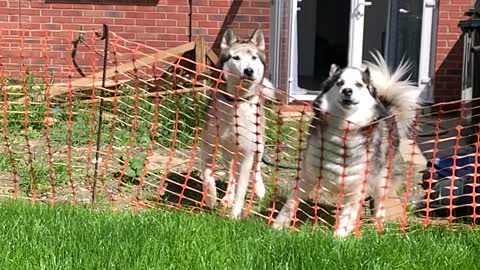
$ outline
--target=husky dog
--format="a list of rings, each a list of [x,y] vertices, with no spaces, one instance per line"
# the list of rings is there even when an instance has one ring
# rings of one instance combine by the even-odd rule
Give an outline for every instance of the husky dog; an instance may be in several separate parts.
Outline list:
[[[411,67],[403,61],[393,74],[378,51],[373,55],[375,63],[367,62],[364,70],[351,67],[339,69],[336,65],[332,65],[329,78],[323,82],[319,96],[312,102],[316,117],[312,120],[308,142],[301,165],[301,176],[296,190],[292,192],[273,224],[274,229],[281,229],[289,226],[300,199],[305,199],[317,184],[324,190],[338,196],[342,206],[338,216],[335,232],[336,237],[345,237],[351,233],[360,218],[361,204],[367,195],[373,197],[377,220],[382,224],[385,216],[385,210],[382,204],[388,188],[396,189],[402,181],[402,159],[398,149],[400,139],[405,138],[414,119],[418,96],[420,91],[407,80],[403,78]]]
[[[239,40],[231,29],[227,29],[223,37],[221,44],[220,66],[224,72],[224,79],[226,83],[220,86],[218,92],[214,92],[209,103],[206,122],[203,128],[200,154],[202,165],[203,189],[206,194],[206,206],[213,209],[217,200],[217,194],[213,172],[219,151],[230,167],[229,178],[229,186],[225,196],[222,200],[223,204],[231,208],[231,216],[236,219],[240,218],[252,170],[254,174],[253,178],[254,190],[258,197],[263,198],[266,193],[261,174],[261,161],[264,150],[264,128],[265,122],[262,95],[272,96],[272,84],[264,78],[265,60],[265,41],[263,33],[260,29],[256,30],[249,40]],[[271,92],[266,94],[263,90]]]

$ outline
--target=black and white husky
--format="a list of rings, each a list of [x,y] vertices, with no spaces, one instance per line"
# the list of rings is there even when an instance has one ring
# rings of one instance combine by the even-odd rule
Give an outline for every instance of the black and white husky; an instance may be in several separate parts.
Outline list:
[[[419,90],[404,78],[410,66],[402,62],[395,72],[391,72],[382,56],[378,53],[374,55],[374,63],[367,62],[365,70],[349,67],[340,70],[336,65],[332,65],[330,76],[322,85],[322,92],[313,103],[315,114],[314,120],[312,120],[308,142],[301,165],[301,177],[296,188],[290,196],[272,226],[277,229],[288,227],[298,206],[298,199],[304,199],[318,185],[325,191],[335,195],[340,199],[341,209],[338,216],[335,232],[336,237],[345,237],[351,233],[360,217],[361,204],[366,196],[374,197],[376,217],[382,224],[385,216],[385,211],[382,202],[388,188],[397,188],[402,181],[404,174],[401,170],[403,161],[398,148],[400,139],[407,136],[409,128],[414,120]]]
[[[227,82],[220,86],[218,92],[214,92],[211,98],[203,129],[200,155],[202,166],[203,189],[206,194],[205,204],[211,209],[215,206],[217,199],[217,192],[215,184],[214,171],[217,161],[217,156],[221,153],[224,160],[228,162],[230,167],[229,178],[229,186],[222,203],[231,208],[231,216],[236,219],[240,219],[251,174],[253,170],[253,184],[256,195],[261,198],[265,196],[265,189],[261,173],[261,160],[264,150],[265,116],[264,116],[262,95],[273,96],[272,84],[264,78],[265,62],[265,40],[262,30],[256,30],[249,40],[239,40],[231,29],[227,29],[222,39],[220,61],[219,65],[224,72],[223,78]]]

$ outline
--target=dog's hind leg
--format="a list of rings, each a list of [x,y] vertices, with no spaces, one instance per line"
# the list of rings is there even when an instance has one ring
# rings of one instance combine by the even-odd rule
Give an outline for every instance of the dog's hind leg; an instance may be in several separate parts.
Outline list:
[[[287,200],[285,204],[277,216],[273,224],[273,228],[279,230],[283,229],[288,228],[293,217],[297,209],[299,204],[299,200],[303,200],[306,199],[309,193],[312,189],[314,184],[301,178],[298,182],[298,186],[292,191]]]
[[[243,208],[248,187],[250,175],[250,173],[253,167],[254,159],[254,154],[250,154],[244,156],[240,158],[239,167],[239,173],[235,195],[232,209],[231,214],[234,219],[238,219],[241,217],[241,213]]]
[[[214,208],[217,198],[217,194],[215,180],[213,172],[214,165],[216,161],[213,156],[215,150],[213,146],[209,142],[208,137],[207,140],[204,139],[201,144],[200,151],[201,164],[203,183],[203,190],[206,195],[205,200],[206,206],[210,208]]]
[[[383,231],[383,226],[385,219],[386,212],[385,211],[384,201],[386,197],[388,191],[389,190],[382,187],[376,187],[372,196],[374,199],[374,210],[377,223],[379,229]],[[386,185],[381,185],[384,186]]]
[[[221,200],[222,204],[226,207],[230,208],[233,204],[234,195],[235,195],[237,171],[235,162],[238,162],[234,159],[232,154],[228,153],[228,151],[223,151],[223,156],[228,163],[228,179],[227,188],[224,196]]]
[[[261,151],[261,152],[257,154],[257,156],[255,160],[254,169],[255,173],[254,178],[254,182],[255,192],[257,196],[261,199],[264,198],[266,192],[261,172],[262,161],[263,151]]]

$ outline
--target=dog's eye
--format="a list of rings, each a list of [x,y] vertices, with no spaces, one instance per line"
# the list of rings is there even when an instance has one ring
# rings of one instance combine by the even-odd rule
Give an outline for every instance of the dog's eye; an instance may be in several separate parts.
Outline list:
[[[358,88],[362,88],[363,86],[364,85],[360,83],[356,83],[355,86]]]
[[[252,56],[252,60],[256,60],[257,58],[257,56]]]
[[[339,81],[336,83],[338,87],[340,87],[344,85],[344,81],[342,80],[343,81]]]
[[[240,60],[240,58],[237,54],[236,56],[231,57],[235,60]]]

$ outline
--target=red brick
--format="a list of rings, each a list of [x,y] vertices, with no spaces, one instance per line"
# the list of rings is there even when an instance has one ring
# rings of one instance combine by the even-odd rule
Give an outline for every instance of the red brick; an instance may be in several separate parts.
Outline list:
[[[266,16],[251,16],[251,22],[270,22],[270,17]]]
[[[40,29],[56,30],[60,30],[61,29],[61,25],[60,24],[52,23],[53,24],[45,23],[47,24],[42,24],[40,25]]]
[[[149,46],[151,46],[155,48],[161,49],[166,48],[166,44],[168,44],[164,41],[161,41],[157,40],[151,41],[147,40],[146,42],[145,40],[145,44]]]
[[[131,18],[120,19],[116,18],[111,24],[122,25],[135,25],[135,19]]]
[[[214,6],[202,7],[203,6],[194,8],[194,12],[196,13],[207,14],[219,14],[219,9],[216,7]]]
[[[94,18],[82,17],[78,17],[74,18],[74,23],[81,24],[93,24],[94,22]]]
[[[83,16],[83,11],[81,10],[63,10],[62,13],[63,16]]]
[[[72,9],[90,10],[94,10],[95,9],[95,5],[79,4],[73,4],[72,7]]]
[[[210,20],[208,21],[200,21],[196,22],[198,27],[205,28],[215,28],[219,27],[220,22]]]
[[[25,9],[21,10],[21,12],[19,12],[22,16],[29,15],[36,16],[40,16],[40,10],[38,9]]]
[[[135,6],[135,10],[137,11],[146,12],[155,12],[155,7],[147,6]]]
[[[186,1],[182,0],[167,0],[167,5],[185,5],[186,3]]]
[[[156,20],[156,24],[154,25],[159,26],[167,27],[170,26],[176,26],[177,22],[176,20]]]
[[[34,23],[50,23],[52,21],[51,18],[52,17],[45,17],[33,16],[35,17],[31,17],[31,22]]]
[[[94,24],[107,24],[109,25],[114,24],[114,19],[112,18],[96,17],[97,18],[93,18]]]
[[[83,11],[83,16],[88,17],[103,17],[103,11],[93,10],[95,11],[87,10],[85,11]]]
[[[1,14],[18,15],[18,9],[8,8],[4,8],[1,10]]]
[[[127,25],[129,26],[125,26],[125,32],[144,32],[145,30],[145,28],[141,26]]]
[[[187,20],[188,17],[187,14],[181,14],[167,13],[167,19],[172,20]]]
[[[157,36],[157,34],[155,33],[148,32],[150,33],[136,33],[135,39],[136,37],[136,39],[145,40],[155,40]]]
[[[177,40],[177,35],[173,34],[162,34],[160,37],[161,40]]]
[[[125,17],[128,18],[137,18],[142,19],[146,18],[146,14],[148,13],[140,12],[136,12],[128,11],[124,13]]]
[[[187,30],[186,28],[174,27],[170,27],[166,29],[167,31],[165,32],[172,34],[186,35],[187,34]]]
[[[41,9],[40,11],[40,15],[43,16],[61,16],[62,14],[62,10],[52,9]]]
[[[109,10],[111,11],[104,11],[104,15],[105,17],[116,18],[124,18],[125,16],[125,12],[119,11],[113,11]]]
[[[140,26],[150,26],[155,25],[155,20],[149,19],[135,19],[135,25]]]
[[[443,4],[441,6],[442,11],[461,11],[461,7],[459,5]]]
[[[54,9],[72,9],[73,7],[73,5],[71,4],[51,4],[51,8]]]
[[[225,7],[230,7],[231,5],[230,1],[220,0],[222,1],[216,0],[210,0],[210,6]]]
[[[270,1],[260,0],[256,0],[258,1],[249,1],[250,7],[267,8],[269,8],[271,4]]]

